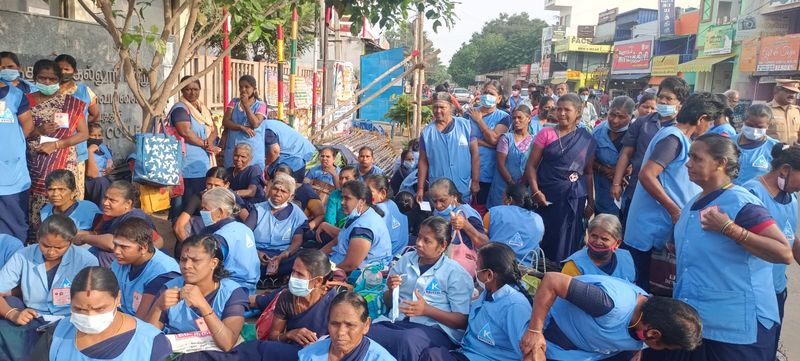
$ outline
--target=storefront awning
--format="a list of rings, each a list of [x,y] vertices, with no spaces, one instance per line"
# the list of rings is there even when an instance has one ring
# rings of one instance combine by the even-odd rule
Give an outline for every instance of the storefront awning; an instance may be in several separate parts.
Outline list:
[[[681,72],[712,72],[712,67],[716,64],[734,57],[736,54],[724,54],[726,55],[710,56],[704,57],[700,57],[688,62],[677,65],[677,70]]]
[[[610,78],[613,80],[637,80],[650,76],[647,74],[612,74]]]
[[[648,84],[649,85],[657,86],[661,84],[661,82],[667,77],[663,76],[654,76],[649,79]]]
[[[555,79],[550,79],[550,84],[556,85],[559,84],[566,83],[567,81],[567,79],[565,78],[553,78]]]

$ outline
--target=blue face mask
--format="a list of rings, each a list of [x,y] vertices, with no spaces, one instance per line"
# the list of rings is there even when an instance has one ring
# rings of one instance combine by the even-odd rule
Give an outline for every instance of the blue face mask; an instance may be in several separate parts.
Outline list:
[[[496,105],[497,99],[498,98],[490,94],[482,94],[480,98],[480,105],[487,108],[490,108]]]
[[[210,211],[202,210],[201,209],[200,213],[204,226],[208,227],[212,225],[216,222],[213,221],[212,215]]]
[[[580,95],[580,99],[585,102],[588,101],[589,96],[587,95]]]
[[[413,160],[406,160],[404,161],[403,162],[403,166],[408,169],[410,169],[414,167],[415,165],[415,161]]]
[[[55,84],[47,85],[40,83],[36,83],[36,86],[39,92],[46,96],[49,96],[55,94],[60,88],[59,84]]]
[[[450,213],[454,211],[455,206],[451,204],[446,208],[444,210],[440,211],[434,208],[433,213],[434,216],[436,216],[448,218],[450,217]]]
[[[18,79],[20,75],[19,71],[14,69],[2,69],[4,70],[0,70],[0,80],[7,81],[14,81]]]
[[[621,133],[627,131],[629,129],[629,125],[627,125],[623,127],[618,129],[612,129],[612,132],[617,133]]]
[[[659,104],[661,103],[657,104],[656,105],[656,111],[660,116],[664,117],[668,117],[673,115],[677,113],[675,105]]]
[[[310,280],[301,279],[291,276],[288,283],[288,288],[291,294],[297,297],[307,297],[311,293],[311,289],[309,287]]]
[[[357,206],[353,208],[348,215],[349,220],[350,219],[353,219],[358,218],[361,214],[358,210],[358,206]]]

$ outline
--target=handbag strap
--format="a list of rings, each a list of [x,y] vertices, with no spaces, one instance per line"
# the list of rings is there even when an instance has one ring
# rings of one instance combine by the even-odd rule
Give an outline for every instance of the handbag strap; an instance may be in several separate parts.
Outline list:
[[[461,234],[462,233],[458,230],[453,230],[453,233],[451,237],[451,244],[464,244]],[[462,211],[460,210],[456,210],[452,212],[454,215],[458,215],[462,213]],[[456,239],[458,239],[459,243],[455,243]]]

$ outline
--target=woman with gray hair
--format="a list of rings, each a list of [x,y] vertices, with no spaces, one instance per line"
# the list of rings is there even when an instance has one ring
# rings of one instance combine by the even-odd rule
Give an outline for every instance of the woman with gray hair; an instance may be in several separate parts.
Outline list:
[[[255,245],[255,238],[251,229],[233,218],[238,209],[233,192],[225,188],[214,188],[205,192],[202,198],[202,208],[200,214],[205,227],[201,234],[214,234],[218,241],[224,257],[224,267],[231,273],[230,278],[248,290],[250,294],[255,294],[259,273],[259,265],[258,256]]]
[[[771,108],[765,104],[753,104],[747,110],[745,119],[740,133],[731,138],[740,150],[740,171],[738,176],[732,181],[738,185],[742,185],[753,179],[755,179],[770,172],[770,164],[773,158],[771,151],[779,141],[767,135],[767,130],[773,119],[773,114]]]
[[[589,274],[598,275],[607,275],[633,282],[636,278],[636,271],[631,254],[627,250],[619,249],[622,239],[622,226],[617,216],[609,214],[599,214],[593,218],[588,227],[586,242],[586,247],[575,252],[564,261],[564,265],[561,272],[573,276]]]
[[[257,165],[250,165],[254,155],[252,146],[247,143],[239,143],[234,148],[232,158],[232,162],[233,166],[227,169],[230,175],[229,181],[231,190],[249,204],[255,204],[266,200],[264,189],[265,182],[262,169]]]
[[[268,188],[266,201],[254,205],[245,223],[254,233],[256,247],[260,264],[260,275],[262,280],[268,277],[275,276],[280,279],[290,275],[296,254],[302,245],[304,233],[310,229],[307,218],[303,210],[297,205],[292,203],[296,187],[296,181],[291,175],[277,171]]]
[[[620,96],[613,99],[609,106],[608,119],[596,127],[592,135],[597,145],[593,167],[594,177],[595,202],[596,213],[619,215],[620,209],[611,195],[611,187],[617,162],[623,145],[622,141],[634,116],[635,102],[627,96]]]

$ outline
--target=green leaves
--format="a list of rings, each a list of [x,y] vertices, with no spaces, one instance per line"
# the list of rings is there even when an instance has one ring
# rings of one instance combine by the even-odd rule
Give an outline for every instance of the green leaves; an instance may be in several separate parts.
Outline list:
[[[474,33],[471,39],[460,48],[452,58],[448,71],[455,82],[461,85],[473,84],[475,76],[480,74],[517,67],[521,64],[532,63],[534,51],[540,47],[542,29],[548,25],[540,19],[531,19],[527,13],[509,15],[502,12],[499,17],[486,23],[480,33]]]

